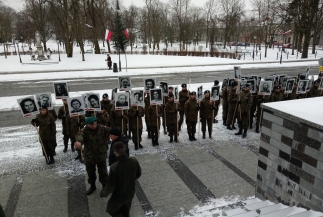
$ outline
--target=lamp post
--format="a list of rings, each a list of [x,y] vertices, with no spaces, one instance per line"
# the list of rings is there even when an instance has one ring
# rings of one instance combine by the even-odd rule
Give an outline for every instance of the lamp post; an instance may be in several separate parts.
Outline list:
[[[257,37],[258,36],[254,36],[254,42],[253,55],[253,60],[254,58],[254,54],[255,48],[255,44]]]
[[[165,37],[166,45],[166,54],[167,56],[168,48],[167,37]]]
[[[59,47],[59,41],[60,43],[59,39],[56,40],[58,47],[58,51],[59,59],[59,63],[61,61]]]
[[[19,50],[19,40],[15,40],[16,46],[17,44],[18,53],[20,61],[21,64],[22,62]]]

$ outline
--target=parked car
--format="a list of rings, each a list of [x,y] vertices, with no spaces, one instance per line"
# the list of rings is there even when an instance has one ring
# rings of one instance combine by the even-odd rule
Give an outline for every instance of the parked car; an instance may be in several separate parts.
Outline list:
[[[229,42],[228,46],[236,46],[237,44],[237,42]]]
[[[283,48],[290,48],[291,49],[293,47],[292,44],[288,43],[289,44],[283,44]]]
[[[93,49],[89,49],[84,52],[86,55],[86,53],[91,54],[93,54]]]
[[[238,46],[245,46],[245,43],[241,42],[239,42],[235,45]]]

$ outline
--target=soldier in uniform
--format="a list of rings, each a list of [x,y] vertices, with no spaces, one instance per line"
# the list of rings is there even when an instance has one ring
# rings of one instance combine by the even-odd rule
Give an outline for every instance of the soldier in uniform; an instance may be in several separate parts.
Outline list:
[[[150,96],[149,91],[144,98],[145,108],[145,118],[146,128],[148,135],[147,137],[149,138],[147,139],[151,138],[151,128],[149,124],[148,115],[148,111],[150,104]]]
[[[222,110],[223,125],[226,126],[227,119],[228,107],[228,84],[227,82],[223,84],[222,85],[222,92],[221,96],[222,100],[222,106],[223,112]]]
[[[192,141],[196,141],[195,135],[196,131],[196,127],[198,115],[198,108],[199,106],[196,97],[196,93],[197,92],[194,91],[190,92],[190,99],[187,101],[186,101],[184,109],[185,113],[187,127],[187,131],[189,136],[189,140]]]
[[[227,121],[227,129],[230,130],[236,129],[234,125],[234,123],[237,117],[237,108],[238,96],[237,91],[238,83],[235,81],[234,80],[231,84],[231,89],[228,93],[228,103],[229,103]]]
[[[215,118],[217,117],[220,103],[220,97],[219,100],[217,100],[213,101],[214,113],[213,117],[214,116],[213,124],[214,123],[218,123],[218,120]],[[214,87],[217,87],[219,85],[219,81],[217,80],[215,80],[214,83]]]
[[[71,144],[73,144],[76,142],[75,137],[84,126],[85,124],[85,117],[84,115],[81,115],[77,116],[72,116],[74,117],[67,116],[66,121],[66,132],[69,136],[71,140]],[[79,160],[82,164],[83,162],[80,149],[77,149],[78,154],[75,160]]]
[[[86,126],[83,130],[78,133],[75,138],[76,142],[74,144],[76,149],[81,149],[84,144],[84,161],[86,169],[88,176],[88,182],[91,186],[86,193],[88,195],[92,194],[96,190],[96,186],[95,182],[97,177],[96,176],[96,167],[98,168],[99,178],[100,184],[101,182],[103,189],[106,184],[108,175],[107,172],[107,165],[106,161],[107,155],[108,128],[104,126],[97,124],[97,117],[91,116],[86,118],[85,122]]]
[[[255,114],[257,106],[257,102],[256,100],[253,100],[252,105],[250,109],[250,129],[252,129],[253,121]],[[257,95],[258,94],[257,91],[255,93],[251,93],[253,97],[253,99],[255,99],[255,98]],[[254,77],[249,77],[249,79],[254,79]],[[251,86],[249,88],[251,91]]]
[[[132,134],[132,140],[135,146],[135,150],[138,150],[138,148],[143,148],[143,147],[140,143],[142,140],[142,128],[143,130],[142,117],[144,116],[145,112],[142,106],[131,106],[128,111],[128,114],[130,125],[129,127]]]
[[[113,127],[117,127],[122,130],[122,126],[123,126],[123,130],[122,133],[126,135],[127,135],[127,127],[128,119],[127,115],[128,111],[126,110],[116,110],[114,104],[111,111],[110,122],[111,120],[111,126]]]
[[[204,98],[201,100],[200,105],[200,114],[202,125],[203,140],[204,138],[205,140],[206,127],[206,123],[208,126],[209,138],[212,138],[212,134],[213,112],[215,109],[214,105],[213,107],[213,103],[210,99],[210,92],[209,90],[205,90],[204,93]]]
[[[298,98],[296,97],[298,97],[296,93],[297,91],[297,84],[295,81],[292,89],[292,92],[290,93],[284,92],[283,100],[293,100]]]
[[[187,85],[184,83],[181,85],[182,89],[179,93],[179,111],[180,117],[178,123],[178,129],[179,127],[178,131],[182,130],[181,129],[181,126],[183,122],[184,110],[185,103],[189,98],[189,91],[187,89]]]
[[[311,88],[310,87],[310,91],[308,93],[308,97],[310,98],[314,97],[318,97],[321,96],[320,90],[318,90],[320,83],[320,81],[319,80],[315,80]]]
[[[242,138],[246,138],[247,134],[247,131],[250,125],[249,123],[250,117],[250,110],[252,105],[253,99],[253,97],[251,93],[250,92],[250,85],[251,84],[247,83],[244,88],[238,95],[239,100],[238,103],[239,104],[238,109],[238,116],[239,132],[235,133],[235,135],[242,135]],[[242,134],[242,130],[243,128],[243,132]]]
[[[270,102],[274,102],[283,101],[283,94],[281,92],[281,87],[279,84],[278,86],[274,86],[274,90],[272,94],[271,93]]]
[[[174,102],[174,95],[170,93],[168,96],[167,102],[165,108],[166,116],[166,120],[167,130],[169,134],[170,139],[169,142],[172,143],[173,141],[178,142],[178,130],[176,125],[177,125],[178,107],[177,103]]]
[[[36,127],[40,126],[39,127],[39,137],[40,141],[42,144],[44,149],[43,151],[43,155],[45,156],[46,161],[47,164],[51,164],[55,163],[54,157],[56,154],[55,150],[57,145],[56,144],[56,125],[53,116],[48,113],[47,105],[43,105],[40,111],[40,114],[37,115],[35,119],[32,119],[31,124]],[[46,158],[46,156],[50,158],[48,159]],[[45,150],[46,154],[45,155],[44,151]]]
[[[109,98],[109,95],[106,93],[105,92],[102,96],[101,105],[102,109],[103,109],[107,112],[110,117],[111,114],[111,110],[113,106],[113,104]],[[110,122],[109,125],[110,127]]]
[[[156,104],[157,105],[150,105],[146,114],[147,114],[148,126],[150,126],[150,134],[152,141],[152,145],[155,146],[159,146],[158,138],[159,136],[160,122],[160,118],[162,115],[162,111],[161,106]]]
[[[63,103],[63,106],[60,107],[58,113],[58,119],[61,119],[62,121],[62,132],[63,136],[64,146],[63,152],[66,152],[68,147],[68,142],[70,138],[70,137],[67,133],[66,123],[66,119],[69,114],[68,106],[67,101],[67,99],[62,99]],[[73,143],[71,143],[71,149],[73,153],[75,151]]]

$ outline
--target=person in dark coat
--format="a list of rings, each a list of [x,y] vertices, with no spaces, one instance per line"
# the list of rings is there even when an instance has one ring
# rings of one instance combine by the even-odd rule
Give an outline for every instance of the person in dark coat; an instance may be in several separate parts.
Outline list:
[[[116,142],[113,146],[114,153],[116,157],[117,161],[110,167],[110,171],[106,186],[100,193],[100,197],[106,197],[112,193],[107,205],[106,212],[115,217],[122,217],[120,216],[129,217],[130,215],[130,210],[133,198],[135,194],[135,183],[137,179],[141,176],[141,168],[136,158],[127,156],[127,149],[125,144],[121,142]]]
[[[128,144],[129,140],[127,136],[122,134],[120,128],[116,127],[114,127],[109,130],[110,136],[109,134],[111,141],[112,141],[111,146],[109,153],[109,166],[110,166],[117,161],[117,158],[115,154],[114,153],[113,145],[117,142],[121,142],[125,144],[126,146],[126,152],[129,157],[129,151]]]
[[[84,144],[84,162],[88,176],[88,182],[91,186],[86,193],[88,195],[92,194],[96,189],[95,180],[96,182],[96,167],[98,168],[99,178],[100,184],[101,182],[103,189],[106,184],[108,175],[107,170],[107,164],[106,162],[108,146],[108,128],[104,126],[97,124],[97,118],[93,116],[89,116],[85,120],[86,127],[78,133],[75,137],[76,143],[75,141],[74,145],[76,149],[81,149]]]
[[[143,147],[140,143],[142,140],[142,128],[143,130],[142,118],[144,115],[144,108],[140,106],[131,106],[129,110],[128,109],[129,125],[129,129],[132,134],[133,135],[132,140],[135,146],[135,150],[138,150],[138,148],[143,148]]]
[[[186,102],[189,98],[189,91],[187,89],[187,85],[184,83],[181,85],[182,89],[179,93],[179,112],[180,116],[178,117],[180,117],[178,123],[178,129],[179,127],[178,131],[182,130],[181,129],[182,123],[183,123],[184,111],[184,107]]]
[[[174,95],[170,93],[168,96],[167,102],[165,108],[166,116],[166,120],[167,130],[170,138],[169,142],[172,143],[173,141],[178,142],[178,130],[177,128],[178,104],[174,102]]]
[[[67,99],[62,99],[63,103],[63,106],[60,107],[58,113],[58,119],[61,119],[62,121],[62,132],[63,136],[64,148],[63,152],[65,153],[67,151],[68,145],[68,141],[70,140],[70,136],[67,133],[67,117],[69,114],[68,104]],[[73,152],[75,151],[73,142],[72,144],[71,142],[71,149]]]
[[[36,127],[40,126],[39,127],[39,138],[41,143],[42,143],[44,150],[43,149],[43,154],[45,157],[47,164],[51,164],[55,163],[54,157],[56,154],[55,150],[57,145],[56,144],[56,126],[54,117],[48,113],[47,105],[43,105],[40,111],[40,114],[37,115],[35,119],[32,119],[31,124]],[[47,157],[46,159],[46,155],[50,158],[48,159]],[[46,154],[44,153],[45,150]]]
[[[214,108],[215,110],[213,103],[210,99],[210,92],[209,90],[205,90],[204,93],[204,98],[201,100],[200,105],[200,116],[202,124],[202,129],[203,137],[201,138],[205,139],[206,127],[206,126],[208,127],[209,137],[211,140],[212,136],[212,132],[213,114]]]
[[[104,60],[107,61],[107,65],[109,70],[111,70],[112,64],[111,56],[108,54],[107,55],[107,59]]]
[[[195,135],[196,131],[196,126],[198,117],[199,105],[196,98],[196,93],[197,92],[193,91],[191,92],[190,93],[190,98],[185,104],[185,108],[184,106],[186,121],[187,127],[187,131],[189,136],[189,140],[192,141],[196,141]]]

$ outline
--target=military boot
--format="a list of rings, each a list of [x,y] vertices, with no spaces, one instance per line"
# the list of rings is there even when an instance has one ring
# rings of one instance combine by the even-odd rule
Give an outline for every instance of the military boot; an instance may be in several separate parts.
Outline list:
[[[232,129],[236,129],[237,128],[233,125],[232,124]]]
[[[229,126],[227,126],[228,131],[229,130],[233,130],[234,129]]]
[[[235,133],[235,135],[242,135],[242,130],[243,129],[239,128],[239,132]]]
[[[71,148],[72,152],[75,152],[74,144],[71,144]]]
[[[138,150],[139,148],[138,144],[136,143],[134,143],[135,147],[135,150]]]
[[[192,139],[192,135],[191,134],[187,134],[189,135],[189,140],[192,141],[194,141]]]
[[[196,141],[198,139],[195,138],[195,134],[192,134],[192,138],[191,136],[192,140],[192,141]]]
[[[209,138],[212,139],[212,132],[209,132]]]
[[[205,139],[205,132],[203,132],[203,137],[201,138]]]
[[[177,137],[176,135],[174,138],[175,143],[176,142],[180,142],[179,141]]]
[[[139,148],[142,149],[143,147],[139,142]]]
[[[64,147],[63,152],[66,153],[67,151],[67,144],[64,144]]]
[[[87,190],[86,195],[90,195],[91,194],[96,190],[96,186],[95,183],[92,183],[90,188]]]
[[[260,133],[259,127],[257,126],[255,131],[256,133]]]
[[[150,131],[148,131],[148,135],[147,138],[150,139],[151,137]]]
[[[170,138],[169,142],[172,143],[173,141],[173,136],[170,136]]]
[[[242,137],[242,138],[246,138],[247,136],[247,130],[244,130]]]
[[[223,118],[223,125],[226,126],[227,126],[226,121],[227,120]]]
[[[54,164],[55,162],[54,157],[52,155],[48,157],[50,158],[49,164]]]

